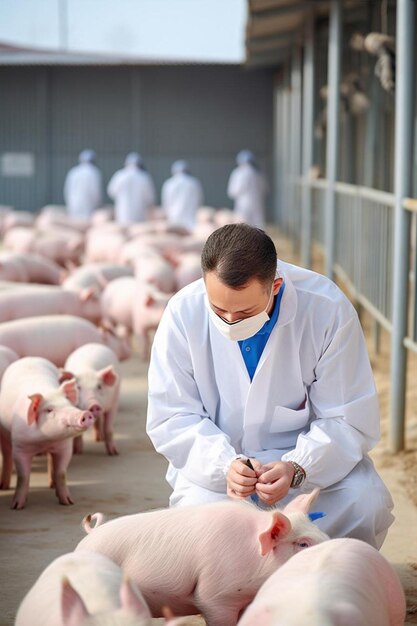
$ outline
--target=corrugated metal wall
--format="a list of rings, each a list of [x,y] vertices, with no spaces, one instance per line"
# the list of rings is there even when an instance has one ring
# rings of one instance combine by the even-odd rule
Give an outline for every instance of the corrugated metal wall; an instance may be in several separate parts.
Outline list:
[[[231,206],[226,194],[227,179],[234,164],[235,153],[242,148],[250,148],[258,155],[260,164],[271,181],[272,166],[272,76],[268,70],[247,71],[235,66],[67,67],[34,67],[0,67],[0,159],[7,153],[29,153],[34,155],[35,169],[33,176],[5,176],[0,160],[0,204],[11,204],[17,208],[35,211],[46,204],[63,202],[62,189],[66,171],[76,163],[79,151],[87,147],[95,149],[106,185],[114,171],[122,166],[126,153],[135,149],[142,154],[160,192],[161,183],[169,176],[171,162],[179,157],[189,160],[192,170],[202,181],[207,204],[218,207]]]

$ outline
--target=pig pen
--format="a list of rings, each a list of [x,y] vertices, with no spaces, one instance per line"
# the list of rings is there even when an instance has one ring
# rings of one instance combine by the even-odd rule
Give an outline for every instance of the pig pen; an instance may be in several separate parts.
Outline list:
[[[166,506],[170,490],[164,479],[166,461],[155,452],[145,432],[147,393],[147,364],[140,359],[138,350],[134,350],[133,357],[121,363],[122,381],[120,409],[114,423],[115,439],[120,455],[112,458],[105,453],[104,445],[93,441],[92,432],[84,435],[84,453],[73,457],[68,470],[68,483],[75,502],[74,506],[60,506],[53,491],[47,487],[46,457],[34,457],[27,507],[21,511],[9,510],[13,491],[0,491],[0,536],[1,540],[0,561],[0,626],[13,626],[16,610],[22,598],[41,572],[54,558],[73,549],[84,535],[80,522],[86,513],[100,511],[111,517]],[[371,455],[379,471],[394,497],[396,520],[390,530],[381,552],[386,556],[398,571],[407,595],[408,612],[406,624],[417,624],[417,512],[416,501],[417,485],[410,467],[415,467],[415,450],[394,457],[388,453],[386,438],[389,404],[389,337],[383,333],[381,352],[377,357],[372,356],[372,363],[381,403],[383,439]],[[293,260],[290,245],[280,238],[277,243],[280,256],[287,261]],[[365,331],[370,336],[369,320],[363,319]],[[195,625],[204,626],[202,618],[195,618]],[[417,358],[412,372],[417,375]],[[414,407],[414,424],[417,425],[416,409]],[[162,624],[163,620],[154,619],[154,624]],[[411,435],[414,433],[412,423],[409,427]]]

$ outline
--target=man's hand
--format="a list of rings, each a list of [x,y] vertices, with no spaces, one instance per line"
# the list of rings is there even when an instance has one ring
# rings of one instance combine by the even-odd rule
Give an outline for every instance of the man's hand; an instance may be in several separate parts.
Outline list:
[[[255,493],[255,488],[258,478],[258,473],[262,467],[261,463],[255,459],[251,459],[253,470],[246,465],[244,459],[237,459],[231,463],[226,477],[227,485],[227,495],[232,498],[239,499],[243,499]]]
[[[257,482],[255,486],[255,492],[264,503],[268,505],[273,505],[287,495],[295,472],[294,468],[289,462],[276,461],[264,465],[259,469],[258,474]]]

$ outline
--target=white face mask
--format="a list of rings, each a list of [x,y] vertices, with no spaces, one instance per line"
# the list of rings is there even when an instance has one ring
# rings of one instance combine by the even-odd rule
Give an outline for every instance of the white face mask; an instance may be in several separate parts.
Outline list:
[[[255,335],[270,318],[266,311],[269,307],[271,298],[269,298],[267,306],[265,310],[256,315],[233,322],[227,322],[214,311],[207,299],[207,304],[210,317],[214,325],[225,338],[234,341],[242,341]]]

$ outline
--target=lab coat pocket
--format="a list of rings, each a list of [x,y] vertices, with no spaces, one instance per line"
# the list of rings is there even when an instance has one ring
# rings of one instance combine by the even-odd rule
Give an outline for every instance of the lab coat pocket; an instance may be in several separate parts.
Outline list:
[[[276,406],[274,410],[273,417],[271,423],[271,432],[285,432],[299,430],[308,424],[309,416],[309,406],[307,405],[297,410],[281,406]]]

